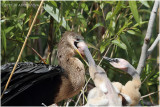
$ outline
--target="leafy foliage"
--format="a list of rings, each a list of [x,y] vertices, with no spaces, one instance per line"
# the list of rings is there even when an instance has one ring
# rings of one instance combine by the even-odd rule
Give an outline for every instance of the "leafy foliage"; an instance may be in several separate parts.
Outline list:
[[[143,42],[144,36],[146,32],[148,22],[151,10],[153,5],[153,1],[87,1],[45,1],[37,20],[34,26],[28,42],[27,43],[28,45],[25,49],[22,56],[21,61],[27,61],[40,62],[41,59],[38,57],[36,53],[32,51],[31,47],[37,50],[39,54],[48,60],[50,57],[52,64],[57,64],[56,54],[57,48],[57,44],[61,37],[62,33],[68,30],[79,32],[84,36],[85,40],[89,45],[91,52],[97,64],[105,53],[110,45],[112,46],[106,56],[113,57],[119,57],[123,58],[127,60],[135,67],[136,67],[139,59]],[[34,1],[2,1],[1,20],[1,40],[2,38],[1,63],[3,64],[9,62],[15,62],[17,58],[30,26],[40,2]],[[141,92],[142,95],[145,95],[151,92],[157,91],[158,83],[158,66],[156,63],[157,56],[156,51],[150,56],[151,57],[147,60],[145,68],[141,76],[141,81],[145,80],[142,85]],[[125,84],[130,78],[112,67],[104,61],[102,61],[101,66],[108,71],[107,73],[111,81],[119,81]],[[157,104],[158,102],[157,94],[153,95],[144,99],[143,105],[146,101],[150,103]],[[53,51],[49,53],[47,50],[49,37],[51,37]],[[75,105],[78,98],[76,95],[70,105]],[[86,102],[81,98],[77,105],[82,105]],[[153,34],[156,39],[157,30]],[[65,105],[65,102],[61,102],[61,105]],[[86,75],[86,79],[88,79],[89,75]],[[86,96],[84,93],[83,95],[84,99]],[[88,89],[84,91],[87,93]],[[155,22],[155,27],[157,25]],[[54,25],[51,27],[49,26]]]

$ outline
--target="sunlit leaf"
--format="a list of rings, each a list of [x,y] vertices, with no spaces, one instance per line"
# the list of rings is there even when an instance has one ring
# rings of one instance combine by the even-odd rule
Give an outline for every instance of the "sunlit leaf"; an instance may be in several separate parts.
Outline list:
[[[109,18],[107,15],[106,20],[107,20],[111,18],[117,14],[120,10],[122,6],[123,1],[118,1],[118,4],[117,4],[115,9],[111,16]]]
[[[57,7],[57,3],[54,1],[50,1],[52,4],[53,5],[56,7]]]
[[[150,8],[150,4],[149,6],[148,1],[143,0],[139,0],[139,2],[140,2],[145,6],[149,8]]]
[[[112,43],[121,48],[125,50],[127,50],[127,46],[121,41],[119,40],[113,40]]]
[[[81,5],[84,10],[84,11],[88,11],[89,10],[87,5],[84,3],[81,4]]]
[[[24,13],[22,14],[18,17],[18,19],[22,19],[27,15]]]
[[[140,21],[139,14],[138,13],[136,1],[129,1],[129,5],[132,13],[134,17],[138,24]]]
[[[95,24],[91,30],[89,32],[93,30],[98,27],[103,26],[105,26],[101,23],[96,23],[98,24]]]
[[[59,16],[60,12],[59,14],[59,9],[56,8],[54,12],[53,6],[48,6],[50,5],[46,4],[45,3],[44,8],[55,20],[59,23],[62,21],[62,25],[65,29],[70,30],[70,28],[66,22],[63,16],[61,17]],[[61,19],[62,19],[62,20],[61,20]]]
[[[135,27],[140,26],[144,24],[148,23],[148,21],[142,21],[144,22],[137,23],[132,27]]]
[[[10,26],[12,27],[7,27],[9,28],[5,29],[5,33],[7,33],[11,31],[14,27],[15,26]]]

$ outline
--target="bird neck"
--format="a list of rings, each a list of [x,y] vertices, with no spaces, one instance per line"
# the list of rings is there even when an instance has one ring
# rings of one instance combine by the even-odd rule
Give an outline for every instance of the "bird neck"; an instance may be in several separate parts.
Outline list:
[[[131,68],[131,66],[129,70],[130,72],[129,73],[132,77],[132,82],[134,82],[135,86],[139,89],[141,86],[141,80],[139,75],[135,69],[133,68],[135,67]]]
[[[84,52],[89,64],[89,66],[96,66],[95,62],[88,48],[87,47],[84,51]]]

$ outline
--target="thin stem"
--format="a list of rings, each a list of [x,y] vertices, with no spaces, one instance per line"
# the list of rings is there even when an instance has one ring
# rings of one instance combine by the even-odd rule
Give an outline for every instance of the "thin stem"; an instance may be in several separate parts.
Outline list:
[[[109,50],[112,45],[113,44],[110,44],[104,55],[105,56],[106,56]],[[100,65],[103,59],[103,56],[98,65],[99,66]]]
[[[80,98],[83,93],[82,91],[84,91],[88,84],[91,79],[91,77],[90,77],[83,88],[81,92],[75,105],[76,107],[78,103],[80,99]]]
[[[43,63],[47,64],[40,54],[33,48],[29,45],[27,43],[26,46],[32,49],[40,58],[43,62]],[[23,42],[16,40],[8,38],[6,39],[20,43],[24,43]]]
[[[20,53],[16,62],[12,71],[8,80],[4,89],[2,93],[1,98],[3,97],[5,91],[6,91],[10,81],[16,68],[18,63],[20,59],[26,44],[29,37],[34,24],[36,20],[41,7],[44,1],[42,0],[37,11],[31,26],[29,30],[23,45],[21,49]]]
[[[152,95],[157,93],[160,92],[160,91],[155,91],[157,92],[153,92],[143,96],[142,95],[140,100],[142,100],[142,99]]]

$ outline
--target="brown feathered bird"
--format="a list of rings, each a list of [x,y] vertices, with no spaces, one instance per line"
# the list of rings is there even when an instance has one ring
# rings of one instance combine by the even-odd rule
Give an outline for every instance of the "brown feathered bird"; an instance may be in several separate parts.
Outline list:
[[[46,105],[50,105],[54,103],[57,103],[65,99],[70,98],[74,96],[79,93],[81,89],[85,82],[85,76],[84,78],[85,72],[84,66],[83,63],[77,58],[73,56],[76,55],[79,48],[78,45],[79,43],[83,42],[83,38],[80,34],[72,32],[65,32],[62,37],[58,45],[58,58],[59,66],[46,65],[42,63],[23,62],[19,63],[14,73],[8,88],[5,92],[4,95],[1,100],[1,104],[4,106],[41,106],[43,102]],[[4,88],[7,80],[12,70],[15,63],[7,63],[9,64],[2,65],[1,68],[1,87],[2,92]],[[82,50],[79,52],[83,54]]]

